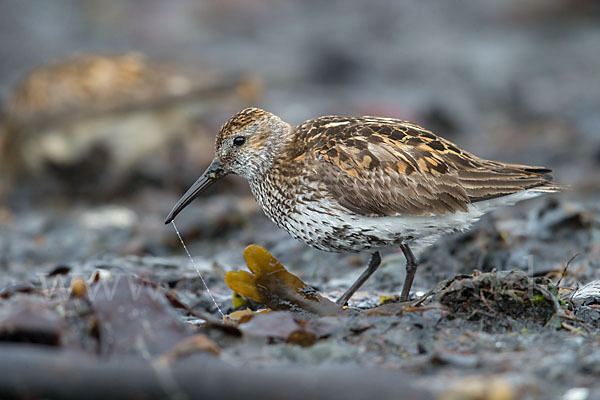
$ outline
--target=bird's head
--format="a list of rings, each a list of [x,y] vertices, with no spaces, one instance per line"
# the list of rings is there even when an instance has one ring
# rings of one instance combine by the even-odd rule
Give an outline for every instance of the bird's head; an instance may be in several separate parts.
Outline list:
[[[289,141],[293,132],[293,127],[275,115],[257,108],[247,108],[234,115],[222,126],[216,138],[215,153],[215,158],[198,180],[187,191],[178,202],[166,218],[165,223],[171,222],[183,208],[189,204],[201,193],[213,183],[230,173],[234,173],[251,181],[263,177],[269,170],[278,154]]]

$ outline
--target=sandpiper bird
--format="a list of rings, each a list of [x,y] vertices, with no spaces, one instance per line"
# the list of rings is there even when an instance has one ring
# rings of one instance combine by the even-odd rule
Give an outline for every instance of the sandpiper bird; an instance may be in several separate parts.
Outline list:
[[[208,168],[180,199],[166,219],[167,224],[208,186],[229,173],[235,173],[247,179],[254,197],[266,215],[279,227],[284,229],[295,238],[317,249],[335,252],[372,251],[367,269],[337,301],[342,306],[379,266],[381,259],[378,249],[399,246],[406,258],[406,276],[400,297],[400,301],[407,301],[418,263],[409,245],[427,246],[442,234],[467,228],[487,212],[495,208],[559,189],[546,168],[485,160],[462,150],[452,143],[415,124],[395,119],[368,116],[360,117],[325,116],[307,121],[295,127],[273,114],[257,108],[247,108],[232,117],[222,127],[216,139],[216,156]]]

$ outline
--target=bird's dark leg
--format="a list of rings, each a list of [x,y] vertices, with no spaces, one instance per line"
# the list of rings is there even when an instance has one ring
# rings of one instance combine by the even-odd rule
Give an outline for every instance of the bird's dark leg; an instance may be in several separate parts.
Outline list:
[[[359,277],[343,295],[337,300],[337,305],[344,306],[351,297],[377,269],[381,263],[381,257],[378,251],[371,254],[371,256],[367,267]]]
[[[409,296],[411,287],[413,282],[418,265],[417,260],[409,246],[405,243],[401,243],[400,247],[406,259],[406,275],[399,301],[403,302],[407,301]]]

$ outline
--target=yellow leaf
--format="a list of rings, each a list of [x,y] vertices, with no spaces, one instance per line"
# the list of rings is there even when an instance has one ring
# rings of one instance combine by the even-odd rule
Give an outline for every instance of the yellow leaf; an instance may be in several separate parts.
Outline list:
[[[320,315],[336,314],[340,309],[336,304],[325,298],[299,278],[286,270],[284,266],[263,247],[256,245],[250,245],[244,250],[244,255],[248,268],[252,273],[245,271],[231,271],[226,274],[225,282],[232,290],[257,302],[261,303],[274,310],[306,311]]]

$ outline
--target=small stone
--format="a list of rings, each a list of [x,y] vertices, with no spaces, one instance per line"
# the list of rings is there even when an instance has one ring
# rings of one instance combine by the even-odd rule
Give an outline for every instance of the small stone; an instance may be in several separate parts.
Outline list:
[[[594,304],[600,304],[600,280],[596,280],[588,283],[577,290],[573,295],[571,299],[572,303],[578,306]]]
[[[81,298],[87,293],[87,285],[83,278],[79,277],[78,277],[73,280],[73,281],[71,285],[71,295],[76,297]]]

